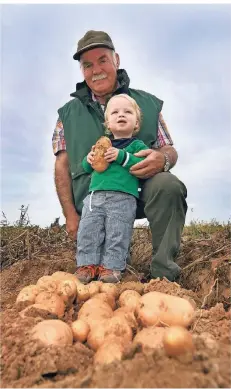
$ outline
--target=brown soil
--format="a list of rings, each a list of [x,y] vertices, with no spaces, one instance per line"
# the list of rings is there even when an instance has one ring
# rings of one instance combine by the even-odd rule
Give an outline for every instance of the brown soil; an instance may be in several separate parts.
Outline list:
[[[55,318],[55,316],[38,311],[28,317],[20,317],[19,312],[24,306],[16,306],[15,301],[17,295],[24,286],[36,283],[41,276],[48,275],[60,270],[72,273],[75,271],[74,248],[58,247],[52,253],[43,251],[39,258],[33,255],[33,259],[20,260],[4,268],[1,275],[1,301],[2,305],[1,326],[1,383],[2,387],[25,388],[33,387],[44,388],[73,388],[86,387],[97,388],[116,387],[127,388],[131,387],[176,388],[205,388],[230,387],[231,382],[230,377],[230,277],[228,260],[230,256],[229,236],[225,230],[218,234],[214,235],[208,245],[207,239],[203,239],[198,242],[189,238],[182,241],[182,248],[179,258],[179,263],[183,270],[178,284],[169,282],[165,279],[149,281],[149,265],[151,252],[150,232],[144,231],[142,236],[133,238],[132,253],[132,264],[125,273],[120,287],[120,291],[131,288],[143,293],[154,290],[189,299],[196,308],[196,315],[190,330],[193,334],[195,348],[193,354],[176,357],[168,357],[162,348],[155,350],[131,346],[127,351],[122,361],[103,366],[94,366],[93,361],[94,352],[85,344],[76,342],[71,346],[53,346],[45,347],[30,339],[30,330],[38,322],[47,318]],[[76,317],[76,306],[73,306],[66,314],[63,320],[68,322]],[[142,248],[139,247],[138,241],[142,243]]]

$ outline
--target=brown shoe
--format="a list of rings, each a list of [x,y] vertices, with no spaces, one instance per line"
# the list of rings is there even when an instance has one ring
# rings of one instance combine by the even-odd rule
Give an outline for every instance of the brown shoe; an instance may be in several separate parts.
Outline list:
[[[84,284],[86,284],[95,279],[98,274],[98,266],[94,265],[86,265],[88,266],[83,266],[77,267],[77,269],[75,273],[74,273],[78,279],[78,280]]]
[[[98,271],[99,271],[99,275],[98,280],[107,283],[116,283],[120,282],[121,278],[122,278],[121,271],[115,270],[106,269],[105,267],[101,266],[99,266]]]

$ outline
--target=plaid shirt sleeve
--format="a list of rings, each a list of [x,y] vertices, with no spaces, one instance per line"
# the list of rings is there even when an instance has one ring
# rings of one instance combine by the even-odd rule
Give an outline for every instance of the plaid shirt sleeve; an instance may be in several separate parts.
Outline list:
[[[54,155],[58,155],[56,154],[60,151],[65,151],[66,149],[66,145],[64,136],[64,132],[63,125],[62,121],[58,118],[55,129],[54,130],[52,139],[52,143],[53,151]]]
[[[163,116],[160,112],[159,116],[157,140],[155,142],[152,147],[153,149],[157,149],[162,147],[166,145],[173,145],[173,142],[168,130],[167,126],[163,118]]]

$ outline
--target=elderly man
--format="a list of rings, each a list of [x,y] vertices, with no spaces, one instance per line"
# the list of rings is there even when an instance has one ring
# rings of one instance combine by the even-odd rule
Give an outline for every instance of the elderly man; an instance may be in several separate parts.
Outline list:
[[[125,70],[119,69],[120,59],[108,34],[102,31],[88,31],[78,43],[77,51],[72,58],[79,61],[84,81],[76,84],[76,91],[70,95],[74,98],[57,111],[59,115],[53,137],[53,150],[56,157],[55,166],[55,181],[57,193],[66,219],[66,230],[69,235],[76,239],[82,207],[82,202],[89,190],[90,175],[85,173],[81,165],[82,160],[100,136],[104,135],[105,129],[103,125],[105,106],[112,95],[123,93],[128,94],[135,99],[142,111],[143,117],[141,129],[138,136],[150,148],[135,155],[147,158],[138,163],[131,168],[130,172],[142,180],[142,190],[137,210],[137,219],[144,218],[148,219],[152,233],[153,255],[150,268],[152,278],[165,277],[172,281],[180,275],[180,267],[174,262],[179,250],[182,230],[184,225],[187,208],[186,200],[187,192],[183,183],[169,171],[176,163],[178,157],[171,138],[161,113],[163,102],[153,95],[143,91],[129,88],[129,78]],[[94,279],[97,275],[97,268],[93,266],[84,266],[76,271],[88,280]]]

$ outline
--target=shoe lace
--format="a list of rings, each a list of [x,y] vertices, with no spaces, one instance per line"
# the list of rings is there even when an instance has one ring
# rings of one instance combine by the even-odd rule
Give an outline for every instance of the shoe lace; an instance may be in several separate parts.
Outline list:
[[[89,275],[89,272],[91,276],[94,277],[96,273],[96,266],[94,265],[85,265],[87,266],[82,266],[78,268],[76,272],[78,275],[82,275],[86,274],[86,271]]]
[[[99,274],[103,276],[104,275],[110,275],[114,272],[112,270],[108,269],[103,266],[99,266],[98,268]]]

